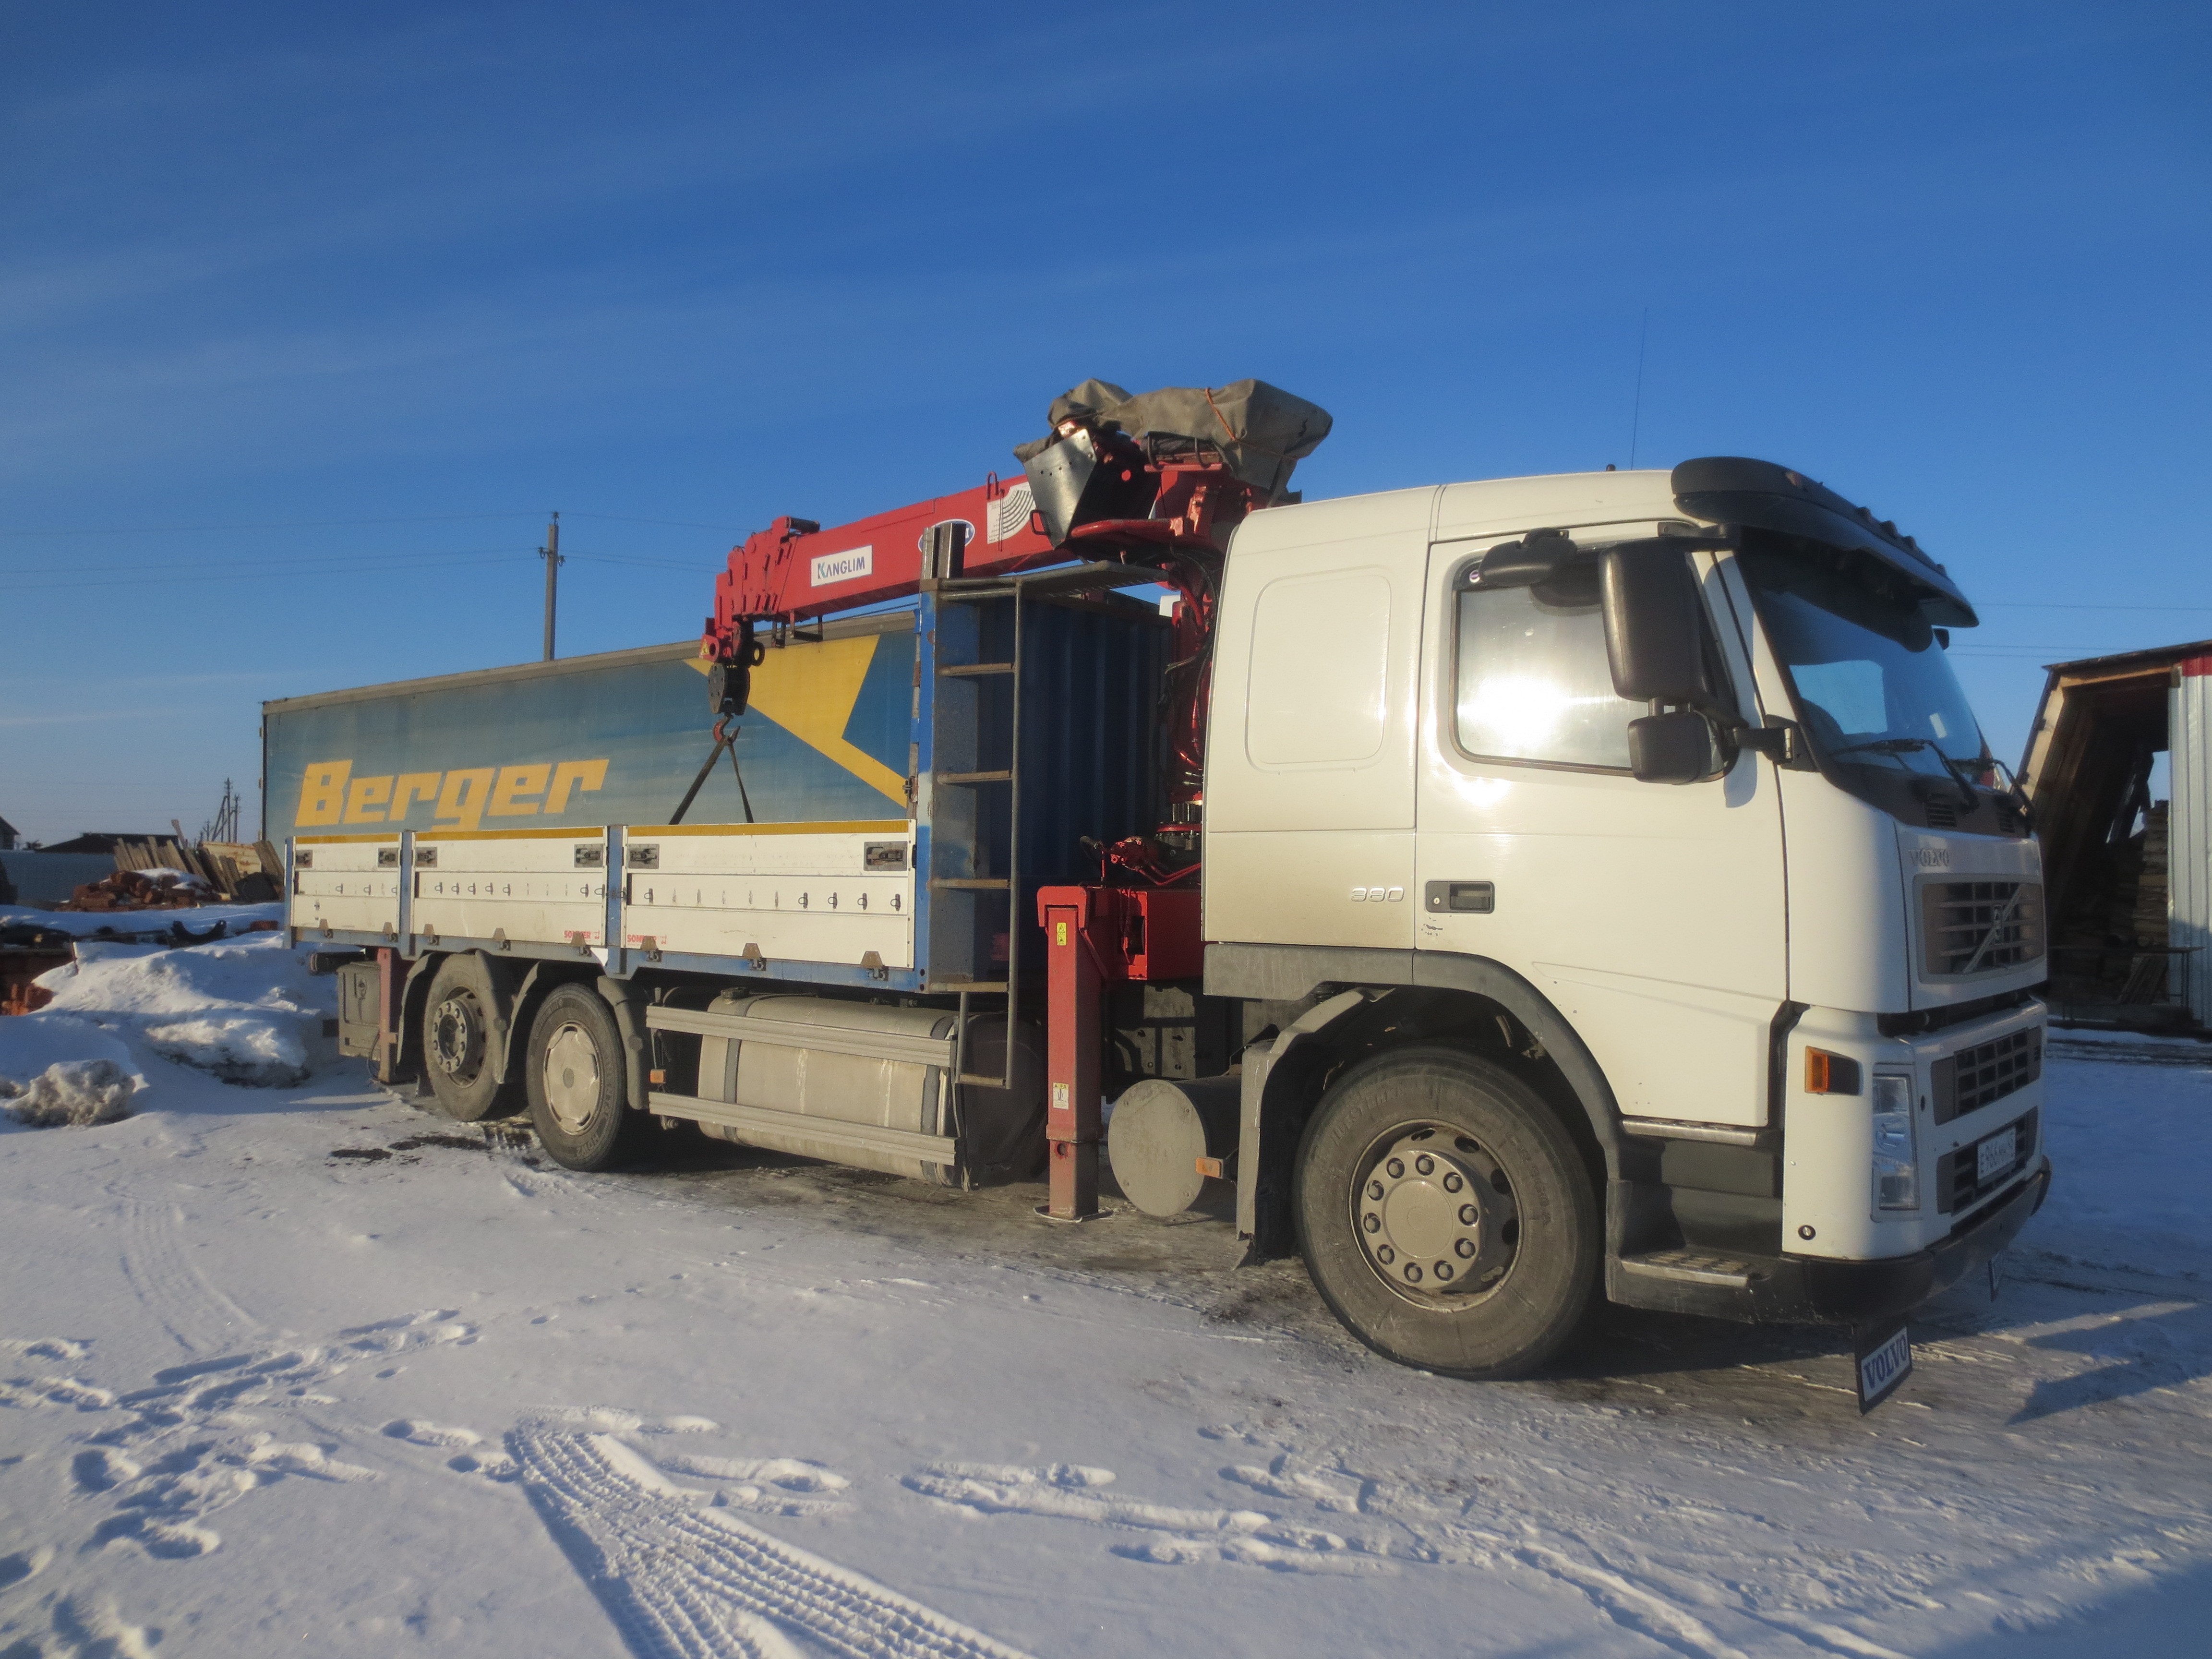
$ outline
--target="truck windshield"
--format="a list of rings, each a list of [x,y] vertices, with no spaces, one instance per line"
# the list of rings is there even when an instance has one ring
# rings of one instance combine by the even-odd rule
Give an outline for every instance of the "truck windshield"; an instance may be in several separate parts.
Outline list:
[[[1989,772],[1987,748],[1969,704],[1930,626],[1915,601],[1880,594],[1807,556],[1747,544],[1739,556],[1772,647],[1790,676],[1800,719],[1825,763],[1979,781]]]

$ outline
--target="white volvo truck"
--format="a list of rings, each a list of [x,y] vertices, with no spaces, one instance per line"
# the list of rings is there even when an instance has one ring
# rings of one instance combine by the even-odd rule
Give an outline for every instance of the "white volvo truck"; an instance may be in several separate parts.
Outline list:
[[[1910,538],[1797,472],[1756,460],[1469,483],[1297,503],[1273,477],[1232,511],[1200,512],[1192,483],[1250,483],[1235,453],[1194,452],[1077,406],[1018,483],[829,531],[790,520],[733,552],[702,653],[720,713],[835,758],[865,676],[884,672],[901,700],[882,809],[827,820],[756,771],[741,823],[604,822],[623,754],[452,769],[453,756],[401,755],[399,795],[270,717],[270,769],[308,779],[292,820],[291,927],[343,962],[345,1045],[463,1118],[528,1105],[552,1156],[585,1170],[616,1163],[640,1123],[686,1118],[725,1138],[962,1186],[1048,1174],[1055,1213],[1088,1213],[1098,1148],[1138,1209],[1170,1214],[1226,1181],[1253,1260],[1296,1250],[1348,1329],[1389,1358],[1461,1376],[1517,1376],[1550,1358],[1595,1300],[1742,1320],[1890,1322],[2002,1251],[2042,1201],[2043,922],[2037,842],[1947,663],[1948,629],[1976,620],[1959,588]],[[793,626],[891,586],[915,595],[912,611],[811,635]],[[1181,590],[1170,619],[1115,592],[1154,576]],[[848,700],[825,716],[799,692],[827,684]],[[554,747],[582,757],[595,743],[582,718]],[[578,786],[532,806],[558,764]]]

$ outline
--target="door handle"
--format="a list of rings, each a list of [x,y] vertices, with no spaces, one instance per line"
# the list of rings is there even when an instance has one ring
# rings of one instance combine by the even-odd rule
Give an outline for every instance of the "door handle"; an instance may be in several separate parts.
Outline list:
[[[1493,913],[1495,909],[1495,886],[1491,881],[1431,881],[1425,884],[1425,908],[1429,912]]]

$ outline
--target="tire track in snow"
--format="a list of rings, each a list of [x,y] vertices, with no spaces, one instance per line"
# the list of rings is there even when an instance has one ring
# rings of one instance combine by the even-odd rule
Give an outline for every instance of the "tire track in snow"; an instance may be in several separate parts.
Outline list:
[[[1676,1602],[1638,1585],[1618,1573],[1542,1546],[1528,1545],[1512,1551],[1516,1559],[1581,1591],[1615,1624],[1693,1659],[1747,1659],[1741,1650],[1722,1640],[1711,1628]]]
[[[157,1206],[126,1200],[129,1204],[120,1266],[136,1299],[183,1349],[194,1353],[226,1347],[262,1332],[263,1326],[188,1261],[178,1243],[178,1232],[185,1218],[174,1205]]]
[[[752,1528],[721,1510],[699,1507],[706,1494],[677,1486],[611,1435],[535,1425],[517,1428],[507,1438],[526,1492],[553,1536],[599,1599],[638,1659],[785,1659],[795,1650],[779,1632],[848,1659],[1024,1659],[1017,1650],[859,1575]]]
[[[905,1478],[903,1485],[925,1496],[988,1514],[1012,1514],[1080,1522],[1105,1528],[1164,1534],[1114,1545],[1113,1553],[1161,1565],[1193,1565],[1216,1561],[1265,1566],[1276,1571],[1342,1575],[1393,1571],[1386,1547],[1321,1529],[1290,1525],[1258,1510],[1184,1508],[1097,1493],[1116,1479],[1112,1471],[1064,1463],[1037,1468],[941,1462]]]
[[[1281,1451],[1264,1468],[1242,1464],[1222,1469],[1221,1477],[1279,1498],[1310,1501],[1322,1514],[1372,1516],[1403,1535],[1369,1540],[1365,1547],[1412,1562],[1437,1567],[1519,1567],[1582,1595],[1620,1627],[1692,1659],[1745,1659],[1744,1653],[1699,1613],[1753,1626],[1759,1638],[1779,1638],[1792,1653],[1803,1650],[1852,1659],[1905,1659],[1905,1656],[1810,1610],[1767,1605],[1758,1587],[1730,1575],[1722,1585],[1699,1582],[1699,1574],[1646,1558],[1627,1540],[1613,1534],[1595,1544],[1571,1528],[1543,1523],[1524,1515],[1509,1531],[1495,1501],[1463,1491],[1423,1492],[1399,1480],[1363,1473],[1341,1452],[1316,1458],[1291,1449]],[[1750,1645],[1760,1653],[1778,1651],[1769,1639],[1754,1639]],[[1235,1438],[1226,1426],[1213,1434]],[[1687,1580],[1678,1591],[1669,1578]]]

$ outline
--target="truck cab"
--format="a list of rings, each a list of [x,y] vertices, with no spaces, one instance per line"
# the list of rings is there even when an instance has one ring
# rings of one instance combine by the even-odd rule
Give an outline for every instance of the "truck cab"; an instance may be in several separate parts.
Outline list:
[[[1222,586],[1205,789],[1205,989],[1276,1013],[1242,1066],[1239,1220],[1262,1255],[1298,1244],[1338,1315],[1371,1346],[1410,1364],[1484,1376],[1523,1370],[1557,1346],[1596,1288],[1622,1304],[1737,1317],[1861,1323],[1906,1310],[2004,1248],[2048,1188],[2041,1129],[2044,950],[2039,856],[2022,797],[1998,769],[1946,659],[1948,629],[1976,621],[1965,595],[1910,538],[1794,471],[1724,457],[1675,468],[1470,483],[1279,507],[1251,515],[1231,541]]]

